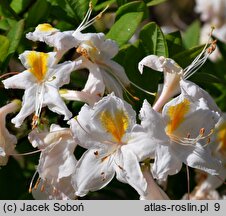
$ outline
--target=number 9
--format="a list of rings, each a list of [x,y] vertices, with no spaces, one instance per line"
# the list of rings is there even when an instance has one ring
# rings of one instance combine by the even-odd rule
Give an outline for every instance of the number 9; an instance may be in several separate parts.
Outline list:
[[[220,209],[220,204],[219,203],[215,203],[214,205],[215,211],[219,211]]]

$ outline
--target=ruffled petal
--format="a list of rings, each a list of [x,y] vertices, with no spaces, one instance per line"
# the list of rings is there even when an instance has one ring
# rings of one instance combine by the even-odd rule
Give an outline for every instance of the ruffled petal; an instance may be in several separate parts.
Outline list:
[[[36,80],[32,73],[27,70],[18,74],[6,79],[2,81],[6,89],[10,88],[17,89],[25,89],[30,88],[35,84]]]
[[[35,84],[34,86],[29,88],[25,90],[22,103],[22,107],[20,111],[20,112],[10,121],[15,124],[15,127],[20,127],[26,117],[33,113],[35,110],[35,97],[37,89],[37,85]]]
[[[152,173],[154,178],[164,181],[167,180],[168,175],[173,175],[178,173],[181,169],[182,165],[182,161],[178,158],[177,157],[171,149],[170,146],[159,145],[156,149],[155,159],[154,163],[152,167]]]
[[[125,146],[122,146],[121,151],[120,153],[118,150],[118,154],[122,154],[121,161],[120,159],[120,155],[115,159],[116,163],[115,164],[116,174],[124,178],[124,181],[131,185],[140,195],[146,195],[147,183],[144,177],[143,176],[138,160],[135,154],[127,148],[126,144]]]
[[[56,114],[64,115],[64,120],[68,120],[72,117],[72,113],[70,112],[62,99],[59,94],[58,89],[57,90],[54,86],[48,85],[44,86],[46,87],[45,93],[44,95],[43,106],[48,106],[48,108],[52,111],[58,113]]]
[[[78,196],[84,196],[90,191],[95,191],[100,189],[107,185],[112,179],[113,178],[115,173],[113,167],[113,160],[111,156],[105,158],[105,154],[104,150],[103,152],[99,149],[91,149],[87,151],[86,151],[80,159],[77,164],[76,170],[72,178],[72,184],[76,192],[77,197]]]
[[[146,66],[153,69],[154,70],[158,71],[163,72],[162,61],[160,61],[160,57],[159,57],[155,55],[151,55],[147,56],[140,61],[138,65],[138,68],[141,74],[143,73],[143,67]]]

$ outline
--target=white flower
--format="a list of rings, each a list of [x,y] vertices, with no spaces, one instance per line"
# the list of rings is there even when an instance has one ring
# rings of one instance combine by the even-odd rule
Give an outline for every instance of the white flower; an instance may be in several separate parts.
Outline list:
[[[78,59],[82,59],[82,63],[79,68],[87,68],[90,73],[88,80],[89,80],[89,86],[96,86],[97,81],[99,85],[98,91],[94,91],[94,95],[103,95],[105,90],[109,93],[114,92],[117,97],[123,98],[123,90],[127,92],[126,88],[131,84],[122,66],[117,63],[111,59],[116,55],[118,51],[118,47],[116,43],[109,39],[105,39],[105,35],[102,33],[91,33],[81,34],[76,32],[75,36],[80,42],[77,51],[82,56]],[[87,92],[87,87],[83,91]],[[93,94],[92,92],[89,93]]]
[[[57,56],[57,61],[61,60],[60,59],[64,54],[66,52],[70,49],[77,46],[78,45],[78,41],[72,35],[72,33],[75,31],[67,31],[59,32],[61,31],[53,27],[50,24],[46,23],[42,23],[44,24],[40,24],[36,27],[34,32],[30,32],[26,34],[26,37],[30,40],[35,41],[39,41],[44,42],[51,47],[55,47],[56,48]]]
[[[5,88],[25,89],[25,94],[24,92],[22,107],[20,111],[16,117],[12,119],[12,121],[16,127],[19,127],[27,116],[35,112],[33,126],[35,126],[39,117],[42,107],[47,106],[50,110],[59,114],[64,115],[65,119],[69,119],[72,115],[61,98],[58,91],[61,86],[70,82],[70,73],[77,68],[78,62],[73,62],[69,61],[61,64],[56,64],[55,52],[45,53],[33,51],[26,51],[19,56],[22,63],[27,69],[21,73],[4,80],[3,81]]]
[[[195,73],[205,62],[209,56],[214,50],[216,46],[215,41],[211,43],[210,47],[209,45],[209,41],[208,41],[201,53],[197,56],[189,66],[184,69],[182,68],[172,59],[161,56],[159,57],[155,55],[150,55],[142,59],[139,63],[138,68],[141,73],[143,72],[143,67],[146,66],[151,68],[154,70],[159,71],[164,73],[164,83],[162,91],[159,97],[153,107],[156,111],[160,111],[164,104],[172,97],[179,93],[181,88],[179,83],[181,79],[185,80],[187,79]],[[210,36],[209,39],[210,41]]]
[[[199,184],[196,190],[196,194],[208,194],[210,190],[211,191],[216,189],[220,186],[222,185],[226,178],[226,167],[225,169],[226,163],[226,115],[224,114],[220,119],[218,123],[217,124],[216,129],[214,132],[214,140],[211,144],[210,146],[212,151],[212,155],[217,158],[222,162],[222,168],[219,173],[219,176],[206,175],[204,180],[201,182],[199,182]]]
[[[226,1],[224,0],[196,0],[196,4],[195,9],[196,12],[201,14],[201,17],[200,17],[202,21],[211,23],[213,25],[219,26],[223,23],[225,22],[226,18],[226,12],[225,14],[226,8]]]
[[[17,142],[17,137],[11,134],[10,134],[6,127],[6,115],[10,113],[15,112],[20,109],[21,103],[19,100],[15,100],[10,103],[0,108],[0,166],[6,165],[8,161],[8,157],[13,153],[14,153],[15,146]]]
[[[84,196],[90,191],[94,191],[102,188],[110,182],[116,173],[116,177],[119,181],[130,184],[131,186],[135,188],[140,195],[146,195],[147,184],[142,174],[139,163],[150,155],[154,151],[150,142],[147,138],[147,134],[140,125],[136,125],[136,114],[130,105],[113,94],[110,94],[102,99],[91,107],[84,105],[76,119],[69,120],[73,132],[78,139],[81,146],[88,149],[80,159],[78,162],[76,171],[73,177],[73,184],[76,191],[76,195],[80,196]]]
[[[40,188],[41,191],[45,190],[45,186],[49,189],[44,192],[50,196],[55,197],[66,195],[70,198],[71,196],[74,197],[73,192],[67,189],[72,189],[70,182],[71,175],[74,173],[76,164],[77,162],[74,155],[74,151],[77,144],[76,140],[72,136],[71,130],[68,128],[62,128],[57,125],[51,125],[50,132],[39,132],[35,129],[29,134],[28,138],[34,147],[38,147],[41,151],[39,162],[37,169],[39,176],[42,181]],[[35,196],[39,197],[40,191],[36,191],[39,183],[39,179],[38,182],[33,189]],[[33,179],[31,183],[30,189],[31,191]]]
[[[153,139],[153,142],[162,144],[156,146],[155,161],[152,168],[153,177],[164,181],[167,177],[167,175],[173,175],[180,171],[183,162],[184,163],[191,167],[203,170],[213,175],[218,175],[222,167],[220,165],[219,161],[215,159],[211,156],[211,152],[208,146],[209,142],[211,142],[213,130],[220,117],[219,113],[213,109],[214,107],[211,100],[210,102],[202,95],[199,87],[192,83],[181,79],[180,84],[182,86],[180,95],[166,104],[163,109],[162,114],[157,114],[146,101],[144,103],[140,116],[142,121],[141,124],[147,130],[152,131],[155,122],[159,121],[156,131],[158,134],[159,139]]]

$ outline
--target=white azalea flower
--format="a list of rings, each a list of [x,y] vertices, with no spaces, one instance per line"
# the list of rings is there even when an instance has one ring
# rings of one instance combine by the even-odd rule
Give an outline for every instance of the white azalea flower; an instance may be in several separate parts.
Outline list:
[[[63,196],[63,197],[68,196],[68,198],[73,198],[74,196],[73,190],[70,183],[71,175],[74,173],[76,164],[77,162],[74,155],[74,151],[77,144],[75,140],[72,136],[71,130],[68,128],[62,128],[57,125],[51,125],[50,132],[39,132],[35,129],[29,134],[28,138],[34,147],[38,147],[41,151],[39,162],[37,169],[39,176],[40,177],[37,182],[33,189],[33,193],[36,198],[41,196],[40,192],[45,191],[45,195],[50,197],[55,198]],[[32,190],[32,185],[33,181],[32,179],[30,190]],[[38,184],[40,184],[39,189],[41,190],[37,190]],[[42,184],[38,183],[41,179]],[[47,188],[47,190],[44,189]]]
[[[154,150],[150,144],[150,142],[147,138],[147,134],[140,125],[136,125],[136,114],[130,105],[113,94],[111,94],[103,98],[92,107],[84,105],[76,119],[69,120],[73,132],[78,139],[81,146],[88,149],[80,159],[78,162],[76,171],[73,177],[73,184],[76,191],[76,195],[80,196],[84,196],[90,191],[94,191],[102,188],[110,182],[116,173],[116,177],[119,181],[130,184],[131,186],[135,188],[140,195],[146,195],[147,184],[142,174],[139,163],[141,161],[148,157]]]
[[[39,117],[42,107],[47,106],[50,110],[59,114],[64,115],[64,119],[69,119],[72,115],[61,98],[58,91],[61,86],[70,82],[70,73],[77,68],[78,62],[73,62],[69,61],[61,64],[55,64],[56,60],[56,52],[45,53],[33,51],[26,51],[19,56],[19,57],[26,70],[16,75],[2,81],[5,87],[6,88],[25,89],[25,94],[24,92],[22,107],[20,111],[16,117],[12,119],[12,121],[16,127],[19,127],[27,116],[35,112],[33,126],[35,126]]]
[[[214,50],[216,46],[215,41],[211,43],[210,47],[209,44],[210,40],[210,36],[209,39],[206,45],[202,51],[194,60],[189,66],[184,69],[182,68],[172,59],[161,56],[159,57],[155,55],[150,55],[142,59],[139,63],[138,68],[141,73],[143,72],[143,67],[146,66],[153,69],[154,70],[159,71],[164,73],[164,83],[162,91],[159,97],[153,107],[155,110],[160,111],[164,104],[172,97],[179,93],[180,93],[180,85],[179,83],[181,79],[187,80],[185,79],[187,79],[195,73],[205,62],[208,58],[209,56]]]
[[[70,49],[74,47],[77,47],[78,43],[78,41],[72,35],[72,33],[75,31],[65,31],[61,32],[61,31],[53,27],[50,24],[46,23],[42,23],[44,24],[40,24],[36,27],[34,32],[30,32],[26,34],[26,37],[30,40],[35,41],[39,41],[44,42],[51,47],[56,47],[57,57],[56,61],[59,61],[60,59],[64,54],[66,52]]]
[[[9,156],[14,153],[15,146],[17,142],[17,137],[11,134],[10,134],[6,127],[6,115],[10,113],[15,112],[20,109],[21,103],[19,100],[15,100],[10,103],[0,108],[0,166],[3,166],[7,164]]]
[[[201,196],[201,194],[207,194],[211,191],[213,191],[223,184],[226,178],[226,129],[226,115],[224,114],[220,119],[218,123],[217,124],[216,129],[214,133],[214,139],[213,144],[212,142],[210,146],[212,149],[212,154],[222,162],[222,168],[220,171],[219,176],[205,175],[205,176],[202,182],[199,182],[199,184],[196,189],[194,193],[198,196],[198,195]]]
[[[226,8],[226,1],[224,0],[196,0],[196,4],[195,9],[196,12],[201,14],[201,20],[205,22],[208,22],[214,25],[219,26],[223,23],[225,22],[226,18],[226,12],[225,14]]]
[[[95,91],[93,95],[103,95],[105,90],[109,93],[114,92],[117,97],[123,98],[123,90],[127,91],[126,88],[131,84],[125,72],[123,67],[111,59],[116,55],[118,51],[118,47],[116,43],[109,39],[105,39],[105,35],[102,33],[89,33],[83,34],[75,32],[74,36],[80,41],[77,51],[82,56],[78,59],[81,59],[83,63],[80,66],[80,68],[87,68],[90,73],[88,80],[89,82],[89,87],[93,82],[93,86],[95,86],[97,82],[101,88],[98,88],[99,91]],[[86,87],[82,92],[88,92]],[[88,93],[93,94],[92,91]]]
[[[220,116],[218,112],[211,108],[212,102],[203,97],[199,90],[201,89],[190,81],[187,86],[187,81],[181,80],[181,94],[177,97],[166,104],[163,109],[162,114],[157,114],[146,101],[144,103],[140,116],[142,121],[141,124],[147,130],[152,131],[155,122],[159,122],[156,131],[158,134],[159,139],[152,141],[161,144],[156,146],[155,161],[152,168],[153,176],[161,180],[165,180],[168,175],[173,175],[180,171],[182,163],[194,168],[200,169],[213,175],[218,175],[222,167],[220,165],[219,161],[215,159],[211,156],[211,152],[208,145],[212,138],[213,129],[218,121]]]

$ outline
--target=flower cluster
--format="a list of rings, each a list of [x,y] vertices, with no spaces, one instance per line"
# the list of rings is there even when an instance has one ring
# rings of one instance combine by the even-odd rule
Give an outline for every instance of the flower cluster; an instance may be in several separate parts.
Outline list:
[[[222,184],[226,176],[225,163],[226,134],[225,117],[212,98],[207,92],[194,83],[187,80],[193,74],[203,65],[215,47],[215,42],[209,41],[203,50],[187,68],[183,69],[172,59],[151,54],[139,61],[137,73],[142,73],[145,66],[157,71],[163,72],[164,78],[163,88],[158,93],[153,107],[146,98],[143,103],[138,115],[124,97],[124,92],[129,93],[128,86],[137,84],[130,81],[123,67],[112,59],[118,52],[118,46],[113,40],[105,38],[104,33],[81,33],[84,29],[91,25],[101,16],[103,12],[90,20],[91,6],[84,19],[78,28],[72,31],[61,31],[46,23],[38,25],[33,32],[29,32],[26,36],[28,40],[44,42],[55,50],[51,52],[26,51],[18,56],[26,70],[2,81],[6,89],[24,89],[22,103],[15,100],[0,109],[0,166],[6,165],[9,156],[17,155],[14,148],[17,141],[16,137],[8,132],[5,125],[5,118],[8,113],[20,111],[11,121],[16,127],[20,127],[28,117],[32,115],[31,129],[28,138],[33,147],[40,153],[39,164],[30,185],[30,191],[35,199],[73,199],[84,196],[89,192],[99,190],[107,185],[114,177],[119,181],[133,187],[142,199],[170,199],[156,181],[166,181],[169,175],[174,175],[180,172],[183,164],[205,173],[207,177],[195,190],[197,196],[217,187]],[[87,81],[81,91],[60,87],[71,82],[70,75],[84,68],[89,71]],[[44,106],[53,112],[64,117],[68,127],[52,124],[48,130],[47,126],[42,127],[42,112]],[[78,114],[69,109],[64,100],[82,101],[84,104]],[[76,146],[84,147],[85,151],[80,158],[75,158]],[[72,49],[75,53],[72,59],[65,61],[65,53]],[[208,20],[207,14],[201,16]],[[37,182],[33,182],[38,174]]]

